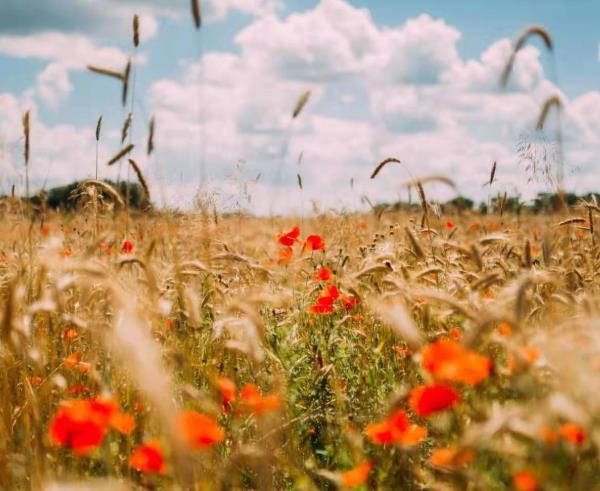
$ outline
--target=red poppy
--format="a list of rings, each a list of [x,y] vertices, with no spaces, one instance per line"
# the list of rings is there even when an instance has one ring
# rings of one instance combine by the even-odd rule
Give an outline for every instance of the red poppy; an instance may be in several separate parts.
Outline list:
[[[329,268],[325,267],[320,267],[317,271],[313,278],[314,281],[328,282],[333,280],[334,276],[332,272]]]
[[[333,305],[336,300],[340,297],[340,293],[335,285],[329,285],[322,291],[317,301],[314,305],[309,308],[309,313],[322,314],[328,314],[332,313],[334,309]]]
[[[342,294],[341,296],[340,294],[340,300],[343,306],[347,311],[351,311],[358,303],[358,298],[352,295],[346,295]]]
[[[134,251],[134,246],[132,242],[128,240],[124,240],[122,244],[121,251],[122,254],[130,254]]]
[[[226,377],[219,377],[217,380],[217,386],[222,402],[224,412],[228,412],[231,404],[235,403],[236,399],[236,390],[237,390],[235,382],[230,379]]]
[[[537,481],[533,474],[527,470],[523,470],[513,475],[513,484],[514,488],[518,491],[536,491],[539,489]]]
[[[63,339],[68,340],[76,339],[79,337],[79,333],[75,329],[71,328],[68,328],[63,331]]]
[[[411,424],[404,410],[399,409],[392,414],[388,419],[367,425],[364,431],[367,436],[373,443],[380,444],[390,444],[392,443],[409,446],[414,445],[418,443],[427,436],[427,430],[423,427],[417,425]]]
[[[350,470],[340,474],[341,481],[343,486],[351,488],[359,486],[364,483],[367,479],[369,473],[373,467],[373,464],[369,461],[357,466]]]
[[[446,385],[432,385],[428,386],[420,386],[413,389],[410,394],[409,399],[410,406],[415,413],[423,417],[427,417],[437,412],[442,411],[451,407],[460,399],[459,395],[454,388]]]
[[[50,232],[50,228],[48,226],[44,225],[40,227],[40,231],[42,235],[48,235]]]
[[[307,250],[312,252],[313,251],[325,251],[325,243],[322,237],[315,235],[309,235],[306,239],[303,247],[303,251]]]
[[[261,415],[265,413],[278,410],[282,404],[281,398],[277,394],[273,393],[265,395],[262,395],[257,386],[253,384],[246,384],[241,390],[240,394],[243,405],[242,404],[243,411],[251,412],[257,415]]]
[[[453,229],[455,227],[455,223],[453,221],[449,220],[448,220],[445,225],[447,229]]]
[[[166,468],[164,456],[159,441],[154,440],[138,446],[129,459],[129,465],[134,469],[144,473],[153,473],[164,474]]]
[[[68,393],[71,395],[79,395],[84,393],[89,392],[89,388],[84,385],[79,384],[71,386],[68,389]]]
[[[215,418],[191,410],[179,413],[177,417],[177,423],[180,431],[183,437],[189,446],[196,449],[206,449],[215,445],[223,440],[225,436],[223,429],[219,426]]]
[[[300,228],[296,226],[292,230],[280,234],[277,239],[280,244],[288,247],[292,246],[297,242],[300,235]]]
[[[114,403],[101,399],[84,399],[78,400],[63,401],[52,418],[49,425],[49,435],[53,444],[71,448],[78,455],[88,454],[101,444],[108,430],[110,418],[115,409]]]

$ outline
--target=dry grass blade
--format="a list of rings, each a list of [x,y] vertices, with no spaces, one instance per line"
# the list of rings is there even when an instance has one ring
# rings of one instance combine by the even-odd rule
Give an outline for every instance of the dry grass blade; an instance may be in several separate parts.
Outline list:
[[[123,81],[123,73],[112,70],[94,66],[88,64],[87,69],[90,71],[99,74],[107,76]]]
[[[559,97],[555,95],[548,98],[545,102],[541,112],[538,119],[536,126],[536,130],[539,131],[543,130],[545,122],[547,118],[549,112],[552,107],[556,107],[558,111],[562,108],[562,103]]]
[[[490,176],[489,185],[491,186],[494,180],[496,172],[497,164],[496,160],[493,164],[493,165]]]
[[[308,90],[301,95],[297,101],[292,114],[292,118],[294,119],[298,117],[308,102],[311,95],[311,91],[309,90]]]
[[[154,143],[155,123],[155,119],[156,118],[152,117],[149,124],[149,131],[147,143],[147,154],[148,156],[152,154],[154,150]]]
[[[128,145],[119,151],[113,158],[108,161],[107,165],[110,166],[114,164],[131,152],[134,149],[135,145],[133,144],[128,144]]]
[[[379,173],[388,163],[393,163],[391,162],[397,163],[401,163],[400,159],[395,158],[391,157],[385,159],[379,163],[369,178],[374,179]]]
[[[100,116],[97,122],[95,134],[96,141],[98,142],[100,139],[102,123],[102,116]]]
[[[149,202],[150,198],[150,193],[148,185],[139,167],[136,162],[132,159],[128,159],[129,164],[131,165],[144,192],[144,196]]]
[[[420,349],[423,344],[423,340],[420,332],[404,305],[399,302],[386,302],[371,300],[369,305],[375,314],[399,337],[406,342],[410,349],[416,352]]]
[[[518,51],[522,49],[528,39],[533,36],[539,36],[542,40],[549,51],[553,51],[553,44],[550,35],[546,29],[540,26],[533,26],[524,30],[518,37],[515,43],[510,57],[503,71],[501,78],[501,84],[503,87],[507,84],[511,74]]]
[[[432,182],[439,182],[445,184],[454,189],[456,188],[456,184],[450,178],[443,176],[428,176],[424,177],[418,178],[403,183],[403,187],[410,187],[417,186],[425,184]]]
[[[124,122],[121,132],[121,144],[125,144],[124,143],[127,138],[129,129],[130,129],[132,122],[132,114],[130,111],[125,121]]]
[[[424,252],[415,236],[414,236],[410,230],[406,226],[405,231],[405,232],[412,246],[413,250],[415,254],[418,258],[422,258],[426,256],[425,255]]]
[[[95,180],[87,180],[82,183],[82,185],[89,185],[94,186],[98,188],[103,191],[107,192],[119,205],[124,206],[124,202],[117,190],[107,183],[103,181]]]
[[[587,221],[583,218],[577,217],[571,217],[573,218],[566,219],[558,223],[557,226],[564,226],[573,224],[578,223],[584,223]]]
[[[192,14],[194,22],[196,29],[200,29],[202,22],[201,9],[200,0],[191,0],[191,4]]]
[[[300,191],[301,190],[303,189],[303,185],[302,178],[300,174],[297,174],[297,180]]]
[[[133,41],[134,47],[138,48],[140,41],[140,36],[139,29],[140,25],[139,21],[139,17],[136,13],[133,18]]]
[[[123,74],[122,81],[122,104],[124,107],[126,106],[129,86],[129,81],[132,64],[130,59],[127,64],[126,68]]]

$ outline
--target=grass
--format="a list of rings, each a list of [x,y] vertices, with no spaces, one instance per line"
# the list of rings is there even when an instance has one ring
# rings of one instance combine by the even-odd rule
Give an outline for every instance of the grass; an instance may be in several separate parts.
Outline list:
[[[298,224],[293,220],[160,213],[131,216],[125,237],[125,214],[101,205],[70,214],[46,216],[43,229],[24,220],[18,211],[4,210],[0,228],[0,281],[2,304],[2,342],[0,346],[0,487],[4,489],[51,489],[52,483],[68,483],[83,490],[93,483],[116,490],[115,480],[126,489],[331,489],[353,483],[360,489],[529,489],[533,478],[540,489],[598,489],[600,429],[598,422],[600,344],[596,326],[598,311],[598,254],[586,209],[573,212],[586,221],[563,221],[573,216],[464,215],[429,219],[431,229],[420,228],[420,216],[404,214],[326,216],[302,220],[300,237],[287,264],[280,260],[278,234]],[[74,435],[58,443],[48,432],[62,400],[111,398],[122,413],[132,415],[136,428],[122,433],[113,429],[82,456],[75,453]],[[438,339],[450,339],[492,363],[481,383],[466,383],[425,369],[423,356]],[[400,408],[405,411],[411,423],[427,429],[427,436],[411,444],[378,444],[364,432],[369,424],[383,421]],[[215,417],[225,438],[205,445],[191,445],[176,419],[183,409]],[[413,388],[443,382],[461,397],[451,406],[422,417],[409,397]],[[312,278],[323,265],[335,274],[329,283],[359,303],[348,310],[336,299],[329,314],[310,313],[326,285]],[[166,465],[161,473],[135,471],[128,460],[140,444],[157,439]],[[225,376],[236,383],[236,401],[224,412],[218,382]],[[325,251],[302,252],[302,242],[311,233],[325,239]],[[355,484],[346,472],[368,461],[373,465]],[[263,399],[246,398],[240,388],[256,383]],[[455,447],[454,457],[434,466],[444,456],[435,449]]]

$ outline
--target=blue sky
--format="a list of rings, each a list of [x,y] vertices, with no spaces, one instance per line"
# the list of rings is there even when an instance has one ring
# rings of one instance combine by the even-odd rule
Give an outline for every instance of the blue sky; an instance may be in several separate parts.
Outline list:
[[[520,193],[525,198],[551,185],[525,173],[524,157],[515,151],[521,138],[533,138],[532,128],[545,98],[558,93],[563,101],[567,186],[584,191],[594,170],[600,120],[595,115],[600,80],[599,35],[594,25],[600,14],[600,3],[589,0],[508,1],[498,2],[430,0],[408,1],[368,0],[203,0],[204,23],[200,33],[193,29],[187,0],[107,0],[101,7],[86,0],[58,0],[40,5],[32,0],[5,0],[0,7],[0,107],[16,121],[0,124],[0,190],[22,181],[17,118],[23,110],[33,109],[39,141],[32,165],[34,183],[52,183],[88,176],[95,151],[92,133],[99,114],[105,122],[101,153],[104,158],[119,149],[118,134],[127,111],[120,107],[119,83],[84,70],[87,62],[121,70],[131,53],[130,26],[134,12],[142,16],[142,44],[137,55],[133,137],[142,149],[150,116],[158,118],[157,154],[149,160],[140,150],[137,156],[166,204],[189,207],[194,196],[220,196],[224,206],[244,206],[262,213],[280,210],[280,197],[286,197],[284,211],[308,210],[314,200],[323,208],[360,208],[362,196],[390,201],[401,197],[402,173],[376,185],[364,178],[379,159],[397,153],[413,174],[441,173],[454,176],[465,193],[485,200],[480,184],[495,159],[500,161],[499,189]],[[553,59],[535,39],[520,53],[509,89],[502,92],[496,82],[510,51],[510,42],[524,27],[540,23],[550,31],[556,48]],[[297,97],[307,89],[313,94],[302,116],[292,123],[288,115]],[[556,135],[552,120],[545,136],[550,146]],[[452,196],[454,190],[432,190],[441,200]],[[302,192],[295,187],[297,173],[307,182]],[[358,183],[350,191],[347,184],[352,177]]]

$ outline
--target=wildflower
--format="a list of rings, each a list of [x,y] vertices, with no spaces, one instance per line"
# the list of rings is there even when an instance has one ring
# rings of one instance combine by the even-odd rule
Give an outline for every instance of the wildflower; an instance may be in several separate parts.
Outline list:
[[[450,382],[460,382],[471,385],[477,385],[487,378],[492,368],[490,359],[471,350],[465,350],[458,342],[447,339],[442,339],[426,347],[422,353],[422,363],[423,367],[438,379]]]
[[[40,233],[45,236],[46,234],[47,236],[50,232],[50,228],[46,225],[44,225],[40,227]]]
[[[79,337],[79,333],[74,329],[72,328],[68,328],[64,330],[63,335],[63,339],[66,340],[71,340],[76,339]]]
[[[287,232],[282,233],[278,236],[277,241],[282,245],[288,247],[293,246],[297,242],[300,235],[300,228],[296,226],[291,230]]]
[[[30,382],[32,386],[41,386],[44,381],[44,379],[42,377],[38,376],[32,376],[29,378],[29,382]]]
[[[325,267],[320,267],[317,271],[313,278],[314,281],[324,282],[328,282],[334,280],[334,276],[332,272],[329,268]]]
[[[116,412],[110,418],[109,425],[114,429],[125,435],[130,434],[134,430],[135,426],[135,421],[133,417],[128,413]]]
[[[404,410],[399,409],[392,414],[388,419],[367,425],[364,431],[367,436],[373,443],[380,444],[390,444],[392,443],[409,446],[417,444],[427,436],[427,429],[417,425],[411,424]]]
[[[72,256],[72,252],[71,248],[66,247],[68,248],[63,249],[60,253],[61,258],[67,258]]]
[[[253,384],[246,384],[241,390],[240,395],[243,402],[243,409],[256,415],[261,415],[265,413],[278,410],[282,404],[281,399],[278,395],[273,393],[263,396],[257,386]]]
[[[524,358],[531,364],[533,365],[538,359],[540,354],[538,349],[534,347],[528,346],[521,348],[521,353],[523,357]]]
[[[173,319],[167,319],[166,322],[166,328],[170,330],[174,328],[175,323]]]
[[[341,473],[340,477],[343,486],[351,488],[354,487],[359,486],[365,482],[367,478],[369,473],[373,467],[373,464],[369,461],[368,461],[360,465],[359,465],[348,471]]]
[[[228,412],[231,404],[235,403],[236,399],[236,387],[235,382],[230,379],[226,377],[219,377],[217,380],[217,387],[222,401],[223,411]]]
[[[166,468],[164,456],[159,441],[153,440],[137,447],[129,459],[129,465],[134,469],[144,473],[151,473],[164,474]]]
[[[285,247],[278,251],[279,258],[278,263],[281,264],[289,264],[291,261],[293,257],[293,251],[292,247],[288,246]]]
[[[315,235],[309,235],[306,239],[303,247],[303,251],[307,250],[312,252],[315,251],[325,251],[325,243],[322,237]]]
[[[558,440],[559,436],[558,433],[548,426],[543,426],[540,431],[540,438],[545,442],[550,445],[555,444]]]
[[[510,324],[506,322],[502,322],[497,328],[497,332],[501,335],[506,336],[510,336],[512,332],[512,328]]]
[[[79,384],[75,384],[77,385],[70,386],[68,389],[68,393],[71,395],[79,395],[84,393],[89,392],[89,388],[87,386]]]
[[[455,446],[449,446],[451,447],[434,449],[431,454],[429,461],[432,465],[440,467],[462,467],[470,462],[474,457],[474,451],[470,448],[460,450]]]
[[[53,444],[71,448],[77,455],[86,455],[100,445],[108,431],[110,419],[115,407],[111,401],[100,399],[84,399],[78,400],[63,401],[50,421],[49,430],[49,435]]]
[[[225,435],[224,431],[213,417],[190,410],[181,412],[177,415],[177,423],[182,436],[190,447],[201,450],[211,447],[220,442],[224,439]]]
[[[340,297],[339,291],[335,285],[328,285],[321,293],[315,304],[309,308],[309,313],[324,314],[328,314],[333,312],[333,305],[336,300]]]
[[[79,352],[75,352],[64,359],[65,364],[68,369],[76,369],[84,373],[88,373],[90,366],[90,364],[82,361],[83,354]]]
[[[462,339],[462,333],[459,328],[455,327],[453,327],[448,331],[453,340],[458,342],[459,341]]]
[[[514,488],[518,491],[535,491],[539,489],[537,481],[531,472],[524,470],[513,475],[513,484]]]
[[[130,254],[134,251],[134,246],[132,242],[128,240],[124,240],[121,247],[121,254]]]
[[[352,295],[345,295],[343,294],[340,296],[340,300],[343,306],[347,311],[351,311],[358,303],[358,298]]]
[[[413,389],[410,394],[409,399],[409,404],[412,410],[420,416],[427,417],[437,412],[442,411],[451,407],[460,399],[459,395],[455,389],[446,385],[432,385],[428,386],[420,386]]]
[[[558,432],[560,436],[574,445],[580,445],[586,440],[587,436],[585,430],[579,425],[575,423],[571,422],[567,422],[560,427]]]
[[[452,229],[455,227],[455,223],[453,221],[449,220],[448,220],[445,225],[447,229],[451,230]]]

